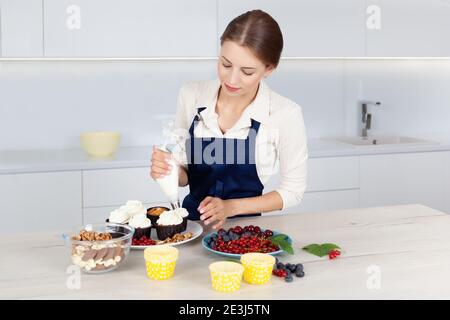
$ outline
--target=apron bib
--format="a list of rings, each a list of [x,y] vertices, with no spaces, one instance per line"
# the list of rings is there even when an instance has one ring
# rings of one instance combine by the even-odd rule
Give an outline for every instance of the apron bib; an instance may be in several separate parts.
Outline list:
[[[205,108],[197,108],[197,114],[194,119],[189,130],[190,137],[186,140],[186,149],[188,164],[188,175],[190,192],[184,199],[182,206],[188,210],[189,214],[188,219],[193,220],[199,220],[200,214],[197,209],[201,201],[208,196],[217,197],[224,200],[260,196],[264,187],[259,178],[257,173],[255,161],[255,153],[256,137],[261,123],[251,119],[251,128],[246,139],[235,139],[211,137],[198,138],[194,137],[194,130],[197,122],[200,121],[200,114]],[[242,216],[261,216],[260,212],[255,214],[239,215],[231,218]],[[257,134],[251,135],[252,130]]]

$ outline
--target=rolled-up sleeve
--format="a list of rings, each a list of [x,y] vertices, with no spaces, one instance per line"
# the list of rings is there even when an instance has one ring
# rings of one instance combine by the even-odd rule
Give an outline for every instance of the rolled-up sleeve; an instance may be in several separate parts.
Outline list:
[[[306,131],[304,123],[302,111],[300,106],[295,105],[295,107],[283,117],[283,120],[279,130],[279,146],[278,151],[279,155],[280,175],[281,179],[280,184],[275,190],[279,193],[283,201],[283,209],[298,205],[302,201],[307,184],[307,167],[308,153]]]

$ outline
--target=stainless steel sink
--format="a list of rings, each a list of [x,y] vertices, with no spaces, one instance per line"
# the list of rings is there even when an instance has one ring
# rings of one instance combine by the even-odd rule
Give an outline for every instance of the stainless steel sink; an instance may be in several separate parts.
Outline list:
[[[437,142],[426,140],[409,137],[399,136],[378,136],[358,137],[335,137],[323,138],[323,140],[341,143],[349,144],[355,146],[364,146],[387,145],[403,145],[426,144],[436,144]]]

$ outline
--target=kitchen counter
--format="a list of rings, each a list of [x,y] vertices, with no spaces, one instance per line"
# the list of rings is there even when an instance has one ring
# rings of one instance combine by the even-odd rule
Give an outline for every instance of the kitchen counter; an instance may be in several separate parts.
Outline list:
[[[113,157],[104,159],[95,159],[91,158],[81,149],[49,150],[0,151],[0,174],[43,172],[121,168],[142,167],[149,166],[152,146],[143,146],[141,147],[125,147],[119,148],[117,152]],[[320,139],[309,140],[308,144],[309,158],[348,156],[368,155],[375,154],[386,154],[416,152],[423,152],[446,151],[450,150],[450,139],[444,136],[433,136],[431,137],[420,137],[430,139],[433,143],[402,145],[353,146],[348,144],[327,141]]]
[[[296,214],[281,216],[252,217],[239,220],[240,225],[255,224],[289,234],[294,240],[295,255],[281,254],[282,262],[303,262],[306,274],[305,278],[294,278],[293,283],[285,283],[282,279],[273,277],[269,284],[260,286],[243,283],[239,291],[231,294],[216,293],[211,287],[208,264],[225,258],[210,253],[202,248],[200,238],[179,247],[180,255],[174,278],[164,281],[149,280],[146,276],[143,251],[132,250],[125,264],[115,271],[99,275],[81,275],[81,288],[72,290],[67,287],[69,260],[68,250],[58,234],[29,234],[1,237],[0,245],[2,256],[0,263],[0,299],[222,299],[356,299],[427,298],[450,299],[450,232],[450,216],[422,205],[403,205],[385,207],[332,211],[310,214]],[[335,260],[313,256],[299,249],[308,243],[335,242],[343,248],[343,255]],[[374,278],[379,275],[379,288],[367,286]],[[227,227],[235,225],[238,220],[227,222]]]

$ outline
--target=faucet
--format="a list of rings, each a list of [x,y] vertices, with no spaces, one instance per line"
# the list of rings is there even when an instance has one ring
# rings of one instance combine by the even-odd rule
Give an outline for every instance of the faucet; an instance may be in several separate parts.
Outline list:
[[[381,105],[381,102],[362,101],[361,103],[362,109],[362,121],[363,125],[362,132],[362,136],[363,138],[367,138],[367,132],[371,127],[372,118],[372,114],[368,112],[368,105],[373,105],[377,106]]]

